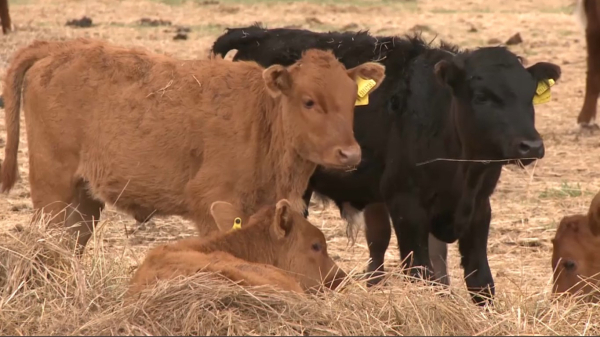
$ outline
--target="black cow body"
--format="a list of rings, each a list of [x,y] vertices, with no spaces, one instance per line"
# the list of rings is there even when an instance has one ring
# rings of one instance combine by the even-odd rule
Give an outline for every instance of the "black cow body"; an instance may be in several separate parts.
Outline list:
[[[358,168],[350,172],[329,171],[319,168],[311,178],[306,196],[309,201],[313,190],[335,201],[339,208],[345,202],[358,209],[365,209],[366,230],[372,261],[370,271],[382,270],[384,254],[391,235],[389,224],[384,228],[381,214],[369,207],[386,203],[398,239],[401,257],[411,268],[411,273],[431,277],[428,241],[429,233],[448,244],[458,240],[466,282],[475,302],[482,304],[494,295],[494,283],[487,259],[487,240],[491,217],[490,197],[499,181],[502,165],[520,159],[525,166],[545,154],[543,144],[534,126],[533,98],[538,81],[551,78],[557,80],[560,76],[560,67],[547,63],[539,63],[527,69],[523,67],[518,57],[502,47],[490,47],[465,52],[442,42],[439,48],[432,47],[418,37],[373,37],[366,32],[322,33],[292,29],[265,29],[258,26],[231,29],[215,41],[212,52],[224,56],[230,49],[238,49],[234,60],[253,60],[265,67],[276,63],[288,65],[299,59],[303,51],[310,48],[331,49],[347,68],[368,61],[378,61],[386,66],[386,79],[370,97],[368,106],[356,106],[354,124],[355,136],[361,146],[363,159]]]

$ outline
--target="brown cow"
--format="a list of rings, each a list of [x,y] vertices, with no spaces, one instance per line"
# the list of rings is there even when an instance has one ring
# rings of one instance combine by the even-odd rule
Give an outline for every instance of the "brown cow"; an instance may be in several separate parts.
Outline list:
[[[597,111],[597,102],[600,92],[600,3],[596,0],[578,0],[576,9],[576,13],[585,30],[587,54],[587,70],[585,96],[583,105],[577,119],[578,124],[582,127],[589,127],[598,128],[595,122]]]
[[[302,214],[295,211],[287,200],[282,199],[275,205],[262,207],[258,212],[249,218],[245,217],[243,211],[229,203],[220,201],[214,202],[211,207],[211,213],[221,231],[213,234],[208,238],[193,237],[152,249],[132,278],[130,291],[134,293],[139,291],[159,279],[168,279],[183,275],[188,276],[201,271],[209,271],[218,273],[234,281],[239,281],[243,285],[272,285],[284,290],[299,292],[318,289],[324,284],[328,287],[334,289],[338,288],[346,275],[328,255],[326,241],[322,232],[304,218]],[[242,229],[231,230],[236,217],[242,218]]]
[[[274,65],[266,69],[253,62],[231,62],[220,59],[204,60],[181,60],[139,49],[128,49],[89,39],[76,39],[65,42],[38,41],[16,52],[7,73],[4,92],[7,135],[5,160],[2,166],[2,191],[11,190],[17,175],[17,152],[19,140],[19,115],[22,91],[29,149],[31,194],[35,210],[43,208],[45,213],[59,214],[69,202],[76,209],[51,221],[64,222],[73,231],[79,232],[78,243],[85,247],[106,201],[143,222],[155,215],[179,215],[194,221],[201,235],[216,229],[209,211],[213,201],[225,200],[239,205],[245,214],[253,214],[262,205],[272,204],[283,198],[288,198],[299,212],[303,209],[302,195],[317,164],[340,169],[358,164],[362,156],[353,134],[353,112],[359,77],[373,79],[376,83],[371,92],[383,81],[385,68],[377,63],[366,63],[348,70],[328,51],[308,50],[298,62],[288,67]],[[82,221],[85,225],[71,226]]]
[[[7,34],[12,28],[11,18],[10,17],[8,4],[8,0],[0,0],[0,21],[2,28],[3,34]]]
[[[599,297],[597,291],[600,286],[600,191],[592,201],[587,215],[578,215],[564,216],[559,225],[555,237],[552,241],[553,245],[552,263],[554,284],[553,293],[568,293],[575,294],[579,293],[590,294],[595,293],[596,301]]]

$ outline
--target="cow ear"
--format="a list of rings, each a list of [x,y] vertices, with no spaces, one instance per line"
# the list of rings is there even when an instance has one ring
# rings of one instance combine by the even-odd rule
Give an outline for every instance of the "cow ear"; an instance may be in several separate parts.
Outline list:
[[[434,68],[434,72],[438,81],[442,84],[450,86],[448,87],[453,87],[460,77],[462,73],[462,69],[458,65],[451,61],[441,60],[435,64]]]
[[[235,206],[230,203],[223,201],[216,201],[211,204],[210,211],[211,215],[215,221],[220,231],[226,232],[232,229],[236,218],[240,218],[243,219],[243,214],[241,210]]]
[[[590,208],[588,214],[588,221],[590,230],[594,236],[600,236],[600,192],[594,198],[591,203]]]
[[[276,209],[275,216],[274,220],[272,224],[272,233],[276,239],[280,240],[288,236],[291,231],[293,224],[291,210],[291,205],[287,199],[281,199],[276,205]]]
[[[544,62],[539,62],[525,69],[529,72],[536,82],[552,79],[556,82],[561,76],[561,70],[560,66],[552,63]]]
[[[284,94],[288,93],[292,86],[292,80],[290,75],[288,71],[284,66],[276,64],[269,67],[264,70],[262,74],[267,90],[272,97],[276,97],[283,93]]]
[[[358,81],[359,77],[367,80],[371,79],[376,83],[366,94],[372,93],[376,89],[378,88],[383,81],[385,77],[385,66],[379,63],[375,62],[367,62],[362,64],[351,69],[347,70],[347,74],[355,81]]]

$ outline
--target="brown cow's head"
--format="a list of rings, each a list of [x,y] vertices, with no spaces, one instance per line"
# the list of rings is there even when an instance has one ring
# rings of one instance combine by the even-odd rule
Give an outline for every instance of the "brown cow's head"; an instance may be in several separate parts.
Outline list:
[[[580,215],[564,216],[559,225],[555,237],[552,241],[553,245],[552,266],[554,270],[554,280],[553,293],[560,293],[582,294],[595,295],[590,298],[598,298],[597,290],[600,285],[600,193],[598,193],[592,201],[589,211],[587,215]]]
[[[327,250],[327,245],[324,235],[320,230],[305,219],[302,214],[292,210],[290,203],[286,199],[282,199],[274,206],[264,208],[250,217],[247,222],[241,211],[229,203],[219,201],[212,204],[211,212],[221,231],[230,231],[235,217],[243,218],[242,230],[238,230],[241,238],[247,236],[242,231],[259,233],[260,239],[258,243],[255,239],[247,239],[254,241],[246,243],[251,247],[260,248],[261,251],[248,252],[248,254],[258,254],[269,255],[263,258],[252,257],[252,260],[268,263],[287,271],[298,280],[302,287],[306,290],[318,289],[323,284],[331,289],[337,289],[346,275],[329,256]]]
[[[269,94],[273,97],[281,97],[283,126],[286,137],[292,141],[298,154],[304,159],[323,166],[333,168],[343,168],[359,165],[361,158],[361,149],[354,137],[353,129],[354,109],[357,96],[357,79],[373,79],[377,83],[369,92],[375,90],[385,78],[385,66],[373,62],[365,63],[348,70],[335,57],[332,52],[313,49],[305,51],[300,60],[289,67],[274,64],[263,71],[263,77]]]

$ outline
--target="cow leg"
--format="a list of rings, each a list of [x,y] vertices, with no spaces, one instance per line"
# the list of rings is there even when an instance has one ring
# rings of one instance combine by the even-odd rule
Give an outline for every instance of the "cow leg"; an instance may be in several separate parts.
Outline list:
[[[444,242],[435,238],[435,236],[430,233],[428,243],[429,255],[434,272],[434,276],[437,282],[445,285],[449,285],[450,281],[448,276],[447,265],[447,244]]]
[[[398,241],[402,263],[407,267],[411,277],[430,279],[432,276],[432,269],[428,251],[428,230],[426,226],[428,222],[428,217],[425,211],[421,206],[418,199],[409,195],[395,195],[393,198],[387,201],[387,208],[391,216]]]
[[[77,236],[78,252],[80,255],[87,244],[87,243],[92,236],[95,228],[99,220],[101,211],[103,210],[105,206],[103,202],[97,201],[90,196],[85,181],[81,180],[76,185],[74,196],[71,205],[73,206],[68,209],[65,224],[70,232]]]
[[[3,34],[7,34],[11,29],[12,24],[9,12],[8,4],[8,0],[0,0],[0,21],[2,28]]]
[[[385,252],[387,251],[391,236],[391,226],[388,212],[384,203],[375,203],[367,205],[364,209],[364,218],[366,230],[366,238],[369,249],[370,259],[367,270],[370,274],[367,283],[368,287],[373,286],[380,283],[383,277]]]
[[[313,192],[312,188],[309,186],[308,186],[304,193],[302,198],[306,206],[305,210],[303,212],[304,217],[307,218],[308,218],[309,214],[309,210],[310,202]]]
[[[488,198],[484,198],[482,203],[478,207],[468,231],[467,230],[459,240],[459,250],[461,254],[461,264],[463,268],[467,286],[474,302],[479,305],[491,304],[492,299],[495,293],[494,281],[489,267],[487,255],[487,245],[489,229],[491,218],[491,206]]]
[[[83,180],[77,181],[74,177],[75,165],[71,165],[67,162],[59,163],[53,162],[53,157],[45,156],[46,152],[42,151],[36,151],[44,156],[30,155],[30,187],[33,206],[36,211],[33,221],[39,221],[42,215],[49,215],[48,226],[54,226],[60,224],[64,224],[68,232],[78,234],[77,243],[77,252],[81,254],[92,233],[91,229],[98,219],[104,204],[90,198],[87,192],[86,185]],[[30,146],[30,152],[33,147],[33,141]]]
[[[600,29],[588,28],[586,30],[587,66],[586,87],[585,92],[584,103],[577,119],[578,124],[583,127],[588,127],[594,124],[597,112],[597,102],[600,92]]]

